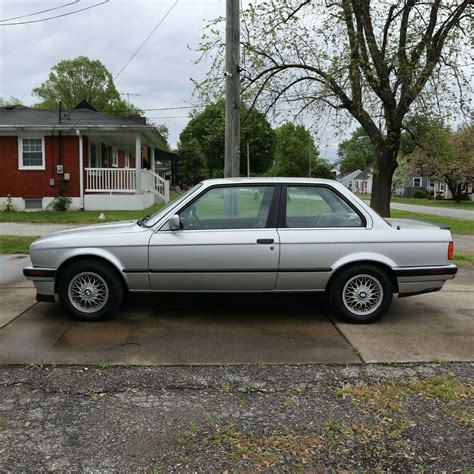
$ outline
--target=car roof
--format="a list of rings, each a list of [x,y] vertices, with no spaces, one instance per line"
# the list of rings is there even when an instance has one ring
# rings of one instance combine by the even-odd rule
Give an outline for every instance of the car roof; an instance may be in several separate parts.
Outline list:
[[[224,178],[212,179],[204,180],[203,183],[207,185],[212,184],[233,184],[240,183],[244,184],[249,183],[280,183],[309,184],[328,184],[337,185],[338,181],[337,180],[317,178],[288,177],[239,177],[237,178]]]

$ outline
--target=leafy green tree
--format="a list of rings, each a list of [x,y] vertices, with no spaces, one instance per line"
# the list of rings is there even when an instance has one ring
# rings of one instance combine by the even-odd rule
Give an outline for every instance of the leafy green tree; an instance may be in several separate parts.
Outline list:
[[[114,116],[128,116],[129,110],[127,104],[121,97],[113,81],[112,75],[99,60],[93,60],[83,55],[71,60],[63,60],[51,68],[48,79],[39,86],[33,89],[33,95],[37,96],[40,100],[36,107],[46,109],[57,109],[59,101],[62,101],[64,109],[72,109],[82,101],[86,101],[99,111]],[[135,110],[133,106],[129,108]]]
[[[180,159],[178,163],[178,175],[181,185],[187,188],[192,186],[204,179],[208,178],[208,164],[199,142],[196,138],[193,138],[188,141],[180,144],[179,143],[178,152]]]
[[[411,122],[405,144],[406,149],[409,153],[407,157],[412,171],[432,176],[440,180],[444,180],[450,191],[454,200],[458,201],[465,198],[468,187],[474,180],[474,126],[466,125],[453,132],[440,118],[426,117],[415,117]]]
[[[13,105],[21,105],[22,103],[23,102],[19,99],[15,97],[12,96],[8,99],[6,99],[2,97],[0,97],[0,107],[5,107]]]
[[[286,122],[275,130],[276,138],[275,162],[269,173],[270,175],[275,176],[307,177],[305,176],[317,177],[334,178],[329,165],[319,158],[319,152],[314,142],[309,130],[302,125],[296,125],[290,122]]]
[[[204,110],[194,115],[180,135],[180,142],[182,146],[194,139],[198,142],[207,161],[209,177],[222,177],[224,168],[225,104],[222,99],[214,103],[206,106]],[[242,103],[241,108],[241,139],[240,152],[241,156],[240,165],[241,175],[247,175],[247,160],[245,159],[247,151],[247,141],[249,142],[250,154],[250,170],[252,175],[263,175],[272,165],[275,142],[275,135],[269,123],[263,115],[255,109],[249,110]]]
[[[472,83],[466,64],[471,63],[469,44],[472,30],[472,0],[411,0],[397,1],[343,0],[329,2],[325,0],[278,0],[264,1],[252,0],[242,14],[241,42],[245,61],[241,75],[243,82],[242,95],[253,100],[263,112],[287,103],[291,110],[305,111],[319,117],[336,110],[340,126],[350,118],[356,120],[365,130],[375,150],[371,204],[380,215],[389,216],[392,177],[396,168],[404,118],[415,110],[436,107],[448,113],[462,109],[469,113],[469,100]],[[222,73],[225,61],[223,31],[218,24],[222,18],[210,23],[199,48],[202,60],[211,65],[212,70],[198,86],[198,90],[205,98],[222,92]]]
[[[357,170],[362,170],[374,164],[375,151],[368,135],[362,127],[358,127],[352,134],[350,139],[344,141],[339,144],[337,153],[339,158],[338,162],[339,168],[342,173],[346,173]]]

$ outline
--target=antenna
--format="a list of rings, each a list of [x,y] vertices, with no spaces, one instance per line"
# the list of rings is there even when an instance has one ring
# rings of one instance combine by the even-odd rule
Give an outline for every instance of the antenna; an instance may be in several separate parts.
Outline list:
[[[128,112],[130,109],[130,96],[141,96],[141,94],[125,92],[126,93],[122,93],[119,95],[123,95],[127,96],[127,106]]]

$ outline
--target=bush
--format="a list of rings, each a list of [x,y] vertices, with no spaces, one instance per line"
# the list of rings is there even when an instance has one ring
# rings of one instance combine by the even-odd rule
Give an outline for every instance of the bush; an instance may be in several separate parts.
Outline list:
[[[54,211],[66,211],[69,207],[72,202],[71,198],[67,196],[56,196],[51,202],[47,207],[51,207]]]
[[[421,199],[426,198],[426,197],[428,193],[423,189],[416,189],[413,194],[414,198]]]

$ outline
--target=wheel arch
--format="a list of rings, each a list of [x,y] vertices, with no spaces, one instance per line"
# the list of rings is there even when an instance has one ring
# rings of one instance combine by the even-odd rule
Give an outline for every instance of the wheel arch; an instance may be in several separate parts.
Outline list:
[[[336,268],[333,272],[326,286],[327,291],[336,277],[342,272],[351,267],[354,267],[362,265],[367,265],[376,267],[384,271],[389,277],[393,285],[394,293],[398,293],[399,290],[398,285],[398,281],[394,272],[391,265],[386,261],[382,261],[378,259],[365,258],[358,260],[353,260],[343,263]]]
[[[117,275],[125,291],[128,291],[128,286],[126,281],[122,272],[119,268],[116,263],[105,257],[94,254],[76,254],[70,256],[63,261],[58,268],[56,272],[55,280],[54,285],[54,290],[56,294],[58,291],[58,283],[60,279],[62,274],[65,270],[68,267],[72,264],[79,261],[90,260],[105,264]]]

